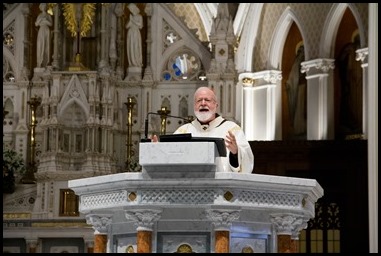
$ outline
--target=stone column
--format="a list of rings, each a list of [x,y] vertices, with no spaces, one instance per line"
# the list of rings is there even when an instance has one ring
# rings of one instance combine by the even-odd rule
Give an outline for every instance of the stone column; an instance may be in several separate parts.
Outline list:
[[[123,67],[124,63],[127,63],[122,56],[125,56],[125,49],[123,35],[124,28],[123,23],[124,5],[126,4],[122,3],[115,3],[115,7],[114,12],[116,16],[117,21],[116,28],[116,44],[117,50],[116,48],[118,59],[117,57],[116,75],[120,80],[123,78],[124,74],[124,69]]]
[[[107,234],[95,234],[94,241],[95,244],[94,245],[93,252],[96,253],[106,253],[107,251]]]
[[[28,253],[37,253],[38,240],[36,239],[26,239],[26,241]]]
[[[301,230],[307,227],[308,218],[302,215],[290,214],[271,214],[271,221],[275,228],[277,235],[278,250],[277,248],[278,253],[297,253],[298,247],[296,243],[298,243],[298,237]]]
[[[53,8],[54,8],[54,12],[53,10],[54,16],[54,21],[53,40],[53,49],[52,64],[53,70],[58,70],[60,69],[59,56],[59,50],[63,43],[59,41],[60,39],[60,27],[59,23],[60,15],[60,8],[59,4],[56,3]]]
[[[229,240],[230,233],[231,232],[222,230],[220,231],[216,230],[215,233],[215,253],[229,253],[230,249],[229,246],[230,238]]]
[[[88,224],[93,225],[93,229],[95,230],[94,245],[93,252],[96,253],[106,253],[107,251],[107,243],[108,237],[107,239],[108,227],[112,221],[112,214],[90,214],[86,216],[87,225]]]
[[[316,59],[314,60],[306,61],[301,63],[301,72],[306,73],[307,85],[308,86],[307,93],[307,140],[325,140],[334,138],[334,96],[333,79],[334,59]]]
[[[147,38],[146,42],[147,44],[146,53],[146,57],[147,65],[144,71],[142,82],[143,87],[142,88],[142,98],[145,102],[145,104],[142,104],[142,114],[143,112],[141,123],[141,129],[143,135],[144,133],[145,125],[145,121],[144,117],[151,111],[152,99],[152,89],[154,85],[153,72],[152,73],[151,60],[152,37],[152,31],[151,26],[152,28],[151,20],[153,12],[153,3],[147,3],[145,8],[145,12],[147,16]]]
[[[368,159],[368,214],[369,222],[368,226],[369,230],[369,253],[378,253],[378,242],[379,244],[378,235],[378,201],[379,168],[378,159],[378,121],[379,117],[378,106],[378,98],[379,85],[378,78],[379,74],[378,67],[378,33],[378,3],[369,3],[369,28],[368,33],[369,37],[368,41],[369,49],[369,59],[367,93],[367,121]]]
[[[206,74],[208,81],[208,86],[215,89],[217,96],[220,100],[219,108],[222,116],[226,117],[228,119],[234,119],[235,115],[236,95],[235,87],[236,73],[234,59],[234,44],[236,43],[237,39],[233,32],[233,22],[228,10],[229,8],[227,3],[218,4],[217,16],[212,20],[212,28],[210,32],[209,39],[212,46],[212,59],[210,67]]]
[[[206,211],[207,218],[212,221],[214,227],[215,235],[215,246],[214,253],[230,253],[229,243],[230,245],[230,228],[233,221],[239,218],[239,210],[224,210],[214,209],[210,209]]]
[[[137,235],[137,252],[140,253],[152,253],[152,231],[138,230]]]
[[[362,134],[364,134],[365,138],[363,139],[368,139],[368,110],[367,105],[369,101],[368,98],[368,89],[369,85],[368,80],[368,59],[369,49],[367,48],[362,48],[364,49],[360,49],[356,50],[356,59],[357,61],[361,61],[362,73],[362,94],[363,92],[362,99],[363,108],[362,115],[363,120],[362,123]]]
[[[162,210],[150,209],[145,209],[141,210],[126,211],[125,214],[127,220],[131,220],[135,221],[135,225],[137,228],[137,253],[152,253],[152,235],[153,227],[156,221],[160,219]]]
[[[147,42],[146,55],[147,67],[145,68],[144,73],[143,80],[148,81],[153,81],[152,71],[151,66],[151,57],[152,37],[151,25],[152,9],[152,3],[147,3],[145,8],[145,12],[147,16],[147,37],[146,44]]]
[[[247,138],[250,140],[272,140],[281,139],[281,86],[282,78],[281,71],[275,70],[266,70],[261,72],[251,73],[241,73],[239,76],[239,83],[244,88],[241,97],[241,112],[242,126]],[[267,115],[262,115],[263,111],[265,111]]]
[[[32,3],[23,3],[22,6],[21,12],[24,18],[23,24],[24,28],[24,38],[21,40],[23,44],[23,54],[24,52],[22,59],[23,65],[22,69],[23,77],[25,80],[29,80],[28,77],[30,73],[30,68],[28,63],[28,59],[30,59],[32,54],[31,48],[32,44],[31,42],[32,34],[32,30],[29,25],[31,13],[30,12]]]
[[[108,59],[108,48],[107,50],[108,44],[107,26],[108,18],[108,14],[109,4],[102,4],[101,7],[101,20],[100,39],[101,39],[100,46],[100,60],[98,65],[100,69],[102,69],[109,66]]]

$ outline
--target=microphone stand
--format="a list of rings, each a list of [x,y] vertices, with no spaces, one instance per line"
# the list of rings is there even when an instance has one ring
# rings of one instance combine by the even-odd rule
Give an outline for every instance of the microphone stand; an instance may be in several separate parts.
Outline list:
[[[144,132],[145,136],[144,134],[145,137],[141,139],[141,142],[151,142],[151,140],[152,139],[148,138],[148,131],[149,127],[147,126],[149,126],[148,119],[149,114],[152,114],[152,112],[148,112],[145,119],[145,127]]]
[[[168,117],[180,119],[184,121],[184,123],[189,123],[193,121],[194,117],[192,116],[188,116],[188,118],[178,117],[180,116],[175,116],[167,114],[165,113],[169,110],[166,110],[166,107],[162,107],[162,109],[157,112],[159,113],[152,112],[148,112],[146,116],[145,121],[144,138],[141,139],[141,142],[151,142],[151,140],[152,139],[148,138],[149,122],[149,115],[160,115],[162,119],[161,120],[161,134],[165,134],[165,130],[166,118]]]

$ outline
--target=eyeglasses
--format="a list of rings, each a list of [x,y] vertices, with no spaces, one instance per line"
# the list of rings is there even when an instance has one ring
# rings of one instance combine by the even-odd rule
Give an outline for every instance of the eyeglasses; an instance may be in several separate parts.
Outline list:
[[[216,101],[213,99],[205,98],[201,98],[196,100],[195,101],[196,104],[200,104],[204,101],[208,104]]]

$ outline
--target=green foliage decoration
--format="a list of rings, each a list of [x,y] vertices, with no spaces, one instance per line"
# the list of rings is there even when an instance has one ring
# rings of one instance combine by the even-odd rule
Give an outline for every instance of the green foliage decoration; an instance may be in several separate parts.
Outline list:
[[[22,155],[11,149],[7,149],[3,150],[3,193],[13,193],[15,190],[15,185],[16,181],[14,176],[19,175],[21,176],[25,174],[26,170],[26,168]]]

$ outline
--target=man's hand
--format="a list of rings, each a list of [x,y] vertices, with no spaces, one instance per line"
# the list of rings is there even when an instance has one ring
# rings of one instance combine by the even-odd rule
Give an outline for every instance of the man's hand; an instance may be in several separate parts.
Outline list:
[[[152,142],[158,142],[158,138],[157,135],[153,135],[151,139]]]
[[[225,144],[228,149],[231,153],[236,154],[238,153],[238,147],[235,136],[232,131],[228,131],[228,135],[227,133],[225,140]]]

